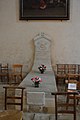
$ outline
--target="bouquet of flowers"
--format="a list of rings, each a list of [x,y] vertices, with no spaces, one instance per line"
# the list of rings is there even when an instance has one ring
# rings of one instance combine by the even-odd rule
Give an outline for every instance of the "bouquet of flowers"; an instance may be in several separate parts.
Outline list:
[[[46,66],[42,64],[37,68],[40,70],[41,74],[42,73],[46,70]]]
[[[30,79],[34,82],[35,86],[35,87],[39,87],[39,83],[43,81],[42,80],[40,77],[36,76],[36,77]]]
[[[38,83],[42,82],[42,79],[40,77],[36,76],[36,77],[30,79],[35,83],[36,82],[40,82]]]

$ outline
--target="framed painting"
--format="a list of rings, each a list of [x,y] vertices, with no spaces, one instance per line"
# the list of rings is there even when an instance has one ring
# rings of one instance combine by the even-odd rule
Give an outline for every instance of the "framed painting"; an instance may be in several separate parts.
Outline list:
[[[19,10],[20,8],[19,14],[20,12],[19,19],[22,20],[69,20],[70,10],[70,0],[19,0]]]

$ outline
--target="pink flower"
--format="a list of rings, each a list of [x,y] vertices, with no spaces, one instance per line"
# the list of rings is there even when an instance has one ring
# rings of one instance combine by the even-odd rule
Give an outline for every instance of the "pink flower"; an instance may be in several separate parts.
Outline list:
[[[46,70],[46,66],[42,64],[37,68],[41,70]]]
[[[42,82],[42,79],[37,76],[33,78],[30,79],[34,82]]]

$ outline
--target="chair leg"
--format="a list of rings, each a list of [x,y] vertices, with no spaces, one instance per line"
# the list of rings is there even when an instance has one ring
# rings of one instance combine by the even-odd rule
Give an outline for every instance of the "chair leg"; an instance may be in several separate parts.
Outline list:
[[[69,101],[69,96],[67,96],[66,104],[67,103],[68,105]],[[68,108],[68,106],[66,106],[66,111]]]
[[[77,106],[79,102],[79,99],[77,99]]]

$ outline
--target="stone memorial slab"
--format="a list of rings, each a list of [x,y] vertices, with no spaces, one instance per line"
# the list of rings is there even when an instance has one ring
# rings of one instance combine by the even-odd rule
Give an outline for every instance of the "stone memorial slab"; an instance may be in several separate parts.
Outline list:
[[[32,70],[35,71],[37,70],[39,65],[43,64],[46,65],[47,69],[47,71],[52,70],[51,63],[51,53],[50,55],[51,51],[51,40],[49,36],[43,33],[42,33],[38,35],[34,38],[35,50],[35,57],[34,64]]]
[[[51,39],[48,35],[44,33],[41,33],[39,34],[35,37],[33,38],[34,42],[35,49],[34,62],[32,69],[30,72],[24,79],[19,86],[22,86],[26,88],[25,91],[26,95],[27,93],[31,92],[35,92],[31,95],[31,94],[32,93],[28,94],[28,98],[25,94],[25,97],[27,97],[28,101],[28,103],[35,104],[37,103],[38,105],[43,104],[44,104],[47,98],[51,98],[53,101],[53,98],[51,94],[51,92],[56,92],[57,90],[55,78],[54,71],[52,70],[51,59]],[[35,78],[33,77],[37,76],[41,78],[42,80],[43,81],[39,84],[39,88],[35,88],[34,85],[34,84],[31,80],[31,78]],[[46,66],[46,70],[42,75],[40,72],[38,68],[41,64],[43,64]],[[40,93],[42,92],[45,93],[45,100],[44,98],[44,94]],[[35,97],[37,98],[38,98],[35,103],[35,98]],[[37,93],[38,91],[38,95]],[[34,94],[35,96],[34,98]]]
[[[27,92],[27,104],[30,105],[41,105],[41,106],[45,105],[45,93],[43,92]]]
[[[52,70],[51,59],[51,39],[47,34],[43,33],[40,33],[42,34],[39,34],[35,37],[33,38],[34,42],[35,50],[34,63],[31,71],[24,79],[21,83],[20,86],[23,86],[27,88],[27,92],[43,92],[48,93],[55,92],[57,90],[56,85],[54,71]],[[37,89],[34,88],[34,84],[32,83],[31,78],[35,77],[36,76],[40,76],[38,77],[42,78],[42,82],[40,83],[40,87]],[[44,74],[40,74],[40,70],[39,72],[38,67],[42,64],[46,65],[46,70]]]

